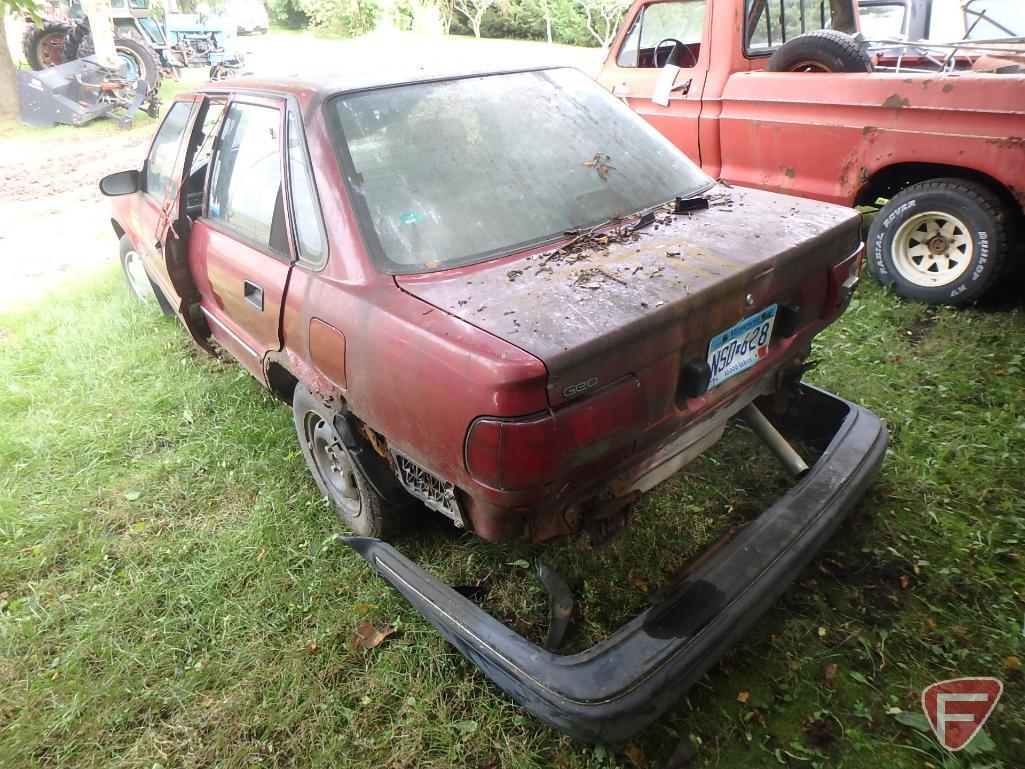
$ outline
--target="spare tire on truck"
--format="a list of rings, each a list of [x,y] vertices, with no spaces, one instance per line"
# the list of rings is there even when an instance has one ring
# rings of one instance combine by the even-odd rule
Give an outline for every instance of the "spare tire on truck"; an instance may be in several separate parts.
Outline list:
[[[864,73],[874,71],[871,59],[852,36],[836,30],[823,29],[802,34],[786,42],[775,51],[767,62],[765,70],[771,72],[785,72]]]
[[[39,70],[64,63],[65,59],[63,52],[65,38],[70,28],[67,24],[50,22],[41,27],[33,23],[28,23],[22,38],[22,49],[27,62],[33,70]]]

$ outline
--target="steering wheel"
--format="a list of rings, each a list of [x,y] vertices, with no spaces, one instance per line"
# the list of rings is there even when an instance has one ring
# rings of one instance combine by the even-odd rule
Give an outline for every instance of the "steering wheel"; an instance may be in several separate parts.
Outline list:
[[[682,41],[672,38],[665,38],[656,44],[653,50],[653,63],[656,68],[661,68],[671,62],[677,51],[686,52],[692,61],[691,66],[697,66],[697,60],[692,51]],[[660,49],[667,43],[671,46],[666,55],[665,60],[660,63],[659,58]],[[682,64],[677,64],[677,66],[682,66]]]

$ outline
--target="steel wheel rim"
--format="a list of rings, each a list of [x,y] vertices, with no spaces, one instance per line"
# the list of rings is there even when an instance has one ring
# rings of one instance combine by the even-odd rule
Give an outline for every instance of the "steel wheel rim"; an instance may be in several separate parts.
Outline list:
[[[124,265],[126,276],[133,294],[141,301],[147,301],[153,297],[152,287],[150,283],[141,258],[136,251],[128,251],[124,258]]]
[[[353,465],[335,430],[320,414],[308,410],[303,419],[305,441],[321,479],[333,501],[343,509],[345,516],[351,520],[355,520],[361,515],[362,505]]]
[[[974,245],[969,229],[960,218],[941,211],[929,211],[914,215],[901,225],[894,237],[891,247],[894,267],[901,276],[918,286],[931,287],[947,285],[961,277],[968,269],[974,254]]]
[[[834,72],[828,66],[816,61],[804,61],[794,65],[791,69],[792,72],[806,72],[829,73]]]
[[[45,35],[38,42],[36,48],[37,57],[44,68],[58,65],[64,63],[63,50],[63,45],[65,37],[64,33],[53,32]]]
[[[126,70],[125,79],[134,81],[144,77],[144,68],[142,63],[134,52],[126,48],[118,47],[117,52],[118,57],[126,64]]]

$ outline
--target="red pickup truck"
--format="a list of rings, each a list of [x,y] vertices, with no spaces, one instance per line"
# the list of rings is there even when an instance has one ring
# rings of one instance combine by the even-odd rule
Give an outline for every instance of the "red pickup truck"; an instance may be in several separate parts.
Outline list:
[[[604,89],[575,69],[390,78],[381,72],[320,81],[238,79],[175,97],[141,168],[103,178],[129,287],[179,317],[202,347],[222,347],[292,408],[300,444],[317,484],[356,536],[345,538],[493,679],[546,721],[587,740],[623,737],[656,717],[766,609],[860,498],[882,461],[887,432],[870,412],[799,382],[812,338],[845,310],[861,268],[860,217],[851,209],[717,184]],[[621,631],[615,648],[562,658],[514,634],[380,540],[430,509],[490,540],[549,537],[584,528],[602,542],[625,527],[632,503],[714,443],[739,414],[800,479],[782,499],[677,584],[661,603]],[[795,436],[819,456],[809,469],[789,440]]]
[[[867,240],[869,269],[884,283],[906,297],[959,306],[984,296],[1018,248],[1017,231],[1025,221],[1025,75],[970,72],[880,71],[847,33],[858,32],[854,0],[639,0],[628,13],[598,79],[709,173],[728,182],[851,206],[882,206],[872,222]]]

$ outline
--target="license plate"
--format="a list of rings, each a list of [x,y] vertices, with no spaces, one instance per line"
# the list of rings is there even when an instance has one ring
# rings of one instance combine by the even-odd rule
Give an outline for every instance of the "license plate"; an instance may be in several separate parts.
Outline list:
[[[777,309],[777,305],[773,304],[717,335],[710,341],[707,361],[711,370],[710,388],[717,386],[729,378],[746,370],[754,365],[767,354]]]

